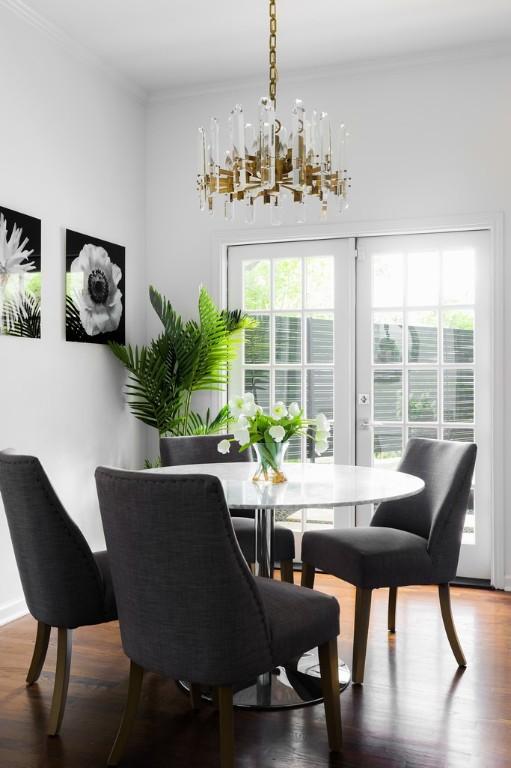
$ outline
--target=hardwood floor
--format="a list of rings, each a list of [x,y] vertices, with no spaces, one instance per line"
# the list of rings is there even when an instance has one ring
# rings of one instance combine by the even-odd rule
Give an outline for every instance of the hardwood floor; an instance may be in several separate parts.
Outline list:
[[[349,688],[341,697],[345,748],[342,757],[329,757],[323,706],[287,712],[257,713],[235,712],[236,768],[435,768],[511,768],[511,594],[464,588],[452,589],[453,613],[469,667],[459,671],[444,632],[436,588],[408,588],[398,590],[395,636],[387,631],[387,590],[374,590],[364,685]],[[56,648],[56,635],[53,631],[47,660],[39,682],[28,689],[24,683],[35,639],[36,623],[28,616],[0,629],[0,768],[93,768],[104,766],[120,721],[125,697],[129,664],[121,651],[117,624],[76,629],[68,700],[60,737],[50,739],[45,734],[49,716]],[[218,713],[207,705],[194,715],[188,698],[171,682],[148,673],[144,682],[139,718],[122,764],[127,768],[218,768]],[[332,578],[318,575],[315,587],[336,596],[341,604],[340,654],[350,665],[355,589]]]

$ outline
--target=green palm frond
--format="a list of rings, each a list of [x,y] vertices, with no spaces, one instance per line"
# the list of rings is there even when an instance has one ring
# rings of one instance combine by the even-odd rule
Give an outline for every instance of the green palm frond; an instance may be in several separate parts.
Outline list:
[[[6,335],[21,337],[40,338],[41,334],[41,306],[40,299],[30,292],[26,292],[17,294],[6,301],[3,307],[3,316],[1,320]]]
[[[240,311],[219,310],[204,287],[199,292],[199,321],[191,320],[184,322],[168,300],[151,286],[149,292],[151,304],[163,326],[163,333],[148,345],[140,348],[110,344],[112,351],[129,372],[129,380],[127,386],[129,405],[133,414],[145,423],[158,429],[160,434],[209,434],[220,431],[227,423],[226,409],[222,409],[212,420],[208,411],[205,418],[191,410],[192,393],[201,390],[225,390],[229,365],[235,358],[241,341],[243,328],[254,327],[254,320]]]

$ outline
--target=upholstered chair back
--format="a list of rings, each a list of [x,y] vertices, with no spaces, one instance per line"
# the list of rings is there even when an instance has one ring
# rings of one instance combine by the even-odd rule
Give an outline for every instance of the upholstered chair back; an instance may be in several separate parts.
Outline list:
[[[123,647],[129,658],[144,668],[174,678],[214,685],[225,685],[272,667],[268,624],[257,587],[235,538],[221,483],[216,477],[205,475],[167,475],[159,473],[140,473],[100,468],[96,471],[97,486],[118,609]]]
[[[33,617],[47,625],[68,628],[97,623],[112,618],[104,616],[104,586],[102,577],[87,542],[60,502],[38,459],[31,456],[13,455],[0,452],[0,488],[15,555],[28,608]]]
[[[459,555],[466,512],[476,458],[477,448],[475,444],[469,443],[412,438],[408,442],[399,467],[400,471],[420,477],[425,483],[425,488],[419,495],[404,499],[380,504],[371,522],[372,526],[395,528],[419,535],[428,540],[428,550],[434,562],[437,580],[442,583],[450,581],[455,576]]]
[[[217,447],[220,441],[227,438],[232,438],[232,435],[201,435],[197,436],[165,437],[160,439],[160,451],[162,466],[176,466],[181,465],[238,462],[249,462],[253,460],[251,447],[240,453],[238,443],[233,442],[229,453],[223,454],[218,452]]]
[[[219,442],[224,439],[233,437],[229,435],[215,435],[168,437],[160,439],[160,452],[162,466],[180,466],[184,465],[241,462],[248,462],[253,461],[253,452],[251,447],[242,452],[239,451],[239,445],[236,441],[231,444],[230,452],[226,454],[219,453],[217,449]],[[255,517],[255,510],[246,509],[236,511],[234,516],[252,519]]]

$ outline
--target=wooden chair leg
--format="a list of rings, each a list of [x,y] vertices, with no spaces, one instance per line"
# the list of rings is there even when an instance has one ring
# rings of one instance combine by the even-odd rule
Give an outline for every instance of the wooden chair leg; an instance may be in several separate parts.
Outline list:
[[[200,684],[192,683],[190,687],[191,704],[194,711],[198,711],[200,709],[202,698],[202,693]]]
[[[466,667],[467,663],[457,635],[452,614],[449,584],[439,584],[438,587],[441,610],[444,626],[451,648],[459,667]]]
[[[233,714],[233,691],[231,687],[218,687],[219,716],[220,730],[220,760],[221,768],[234,768],[234,737]]]
[[[294,580],[293,561],[291,560],[282,560],[280,563],[281,581],[293,584]]]
[[[50,626],[42,622],[38,622],[37,629],[36,639],[31,662],[26,679],[27,684],[31,685],[37,681],[40,675],[46,658],[51,630]]]
[[[397,595],[398,587],[391,587],[389,590],[388,613],[388,631],[395,634],[396,628],[396,611]]]
[[[121,723],[114,743],[107,762],[107,766],[117,766],[121,759],[125,750],[126,745],[132,730],[140,698],[144,672],[143,668],[131,661],[130,670],[127,699]]]
[[[338,657],[337,640],[334,639],[318,648],[321,676],[321,681],[324,700],[325,714],[328,736],[329,747],[332,752],[340,752],[342,749],[342,733],[340,699],[340,690],[338,670]]]
[[[66,703],[69,682],[72,651],[72,630],[59,627],[58,632],[57,658],[54,687],[48,729],[49,735],[54,736],[58,735],[64,714]]]
[[[372,590],[357,587],[356,592],[355,617],[353,649],[353,657],[352,680],[353,684],[362,684],[364,679],[364,674],[370,614]]]
[[[302,567],[301,586],[313,589],[314,585],[315,573],[315,566],[309,563],[303,562]]]

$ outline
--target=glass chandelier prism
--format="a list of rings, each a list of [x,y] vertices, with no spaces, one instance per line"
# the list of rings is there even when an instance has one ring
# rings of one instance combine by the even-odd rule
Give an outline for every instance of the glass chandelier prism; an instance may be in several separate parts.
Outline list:
[[[269,0],[270,31],[269,46],[269,96],[260,99],[257,125],[246,123],[243,108],[239,105],[235,106],[229,118],[229,147],[222,165],[220,159],[220,130],[217,118],[210,118],[209,129],[199,127],[199,157],[198,188],[201,210],[207,210],[212,214],[216,207],[214,200],[222,200],[225,219],[233,219],[236,205],[245,209],[245,222],[252,223],[255,219],[255,205],[258,200],[270,208],[272,223],[280,224],[282,205],[287,198],[295,205],[297,221],[305,221],[305,201],[307,197],[319,200],[321,214],[325,216],[332,203],[341,212],[346,208],[351,179],[348,175],[346,159],[346,130],[344,124],[340,124],[335,149],[328,113],[312,111],[308,116],[300,99],[296,99],[291,118],[291,130],[287,130],[276,115],[276,86],[277,82],[276,49],[277,20],[276,15],[276,0]]]

